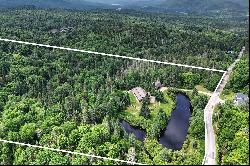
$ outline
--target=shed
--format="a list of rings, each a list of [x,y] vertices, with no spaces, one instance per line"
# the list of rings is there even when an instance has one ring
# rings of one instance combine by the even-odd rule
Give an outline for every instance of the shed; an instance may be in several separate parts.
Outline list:
[[[163,86],[159,80],[157,80],[154,84],[156,89],[160,89],[162,86],[163,88]]]
[[[154,104],[156,101],[156,97],[152,96],[150,96],[149,100],[151,104]]]

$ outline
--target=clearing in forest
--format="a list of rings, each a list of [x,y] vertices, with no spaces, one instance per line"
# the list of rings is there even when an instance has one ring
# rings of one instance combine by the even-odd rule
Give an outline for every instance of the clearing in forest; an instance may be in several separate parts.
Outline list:
[[[154,141],[165,126],[175,105],[175,98],[172,91],[166,91],[162,92],[155,88],[154,83],[159,80],[165,87],[173,87],[183,89],[193,89],[196,85],[201,85],[207,89],[212,91],[221,77],[219,72],[208,71],[195,68],[186,68],[183,66],[172,66],[161,63],[157,63],[139,60],[96,55],[74,51],[74,49],[66,51],[55,47],[45,48],[41,45],[23,45],[10,42],[7,48],[1,51],[4,64],[7,64],[8,71],[1,79],[3,86],[2,90],[7,91],[7,94],[1,94],[7,101],[0,119],[3,126],[1,133],[9,133],[6,135],[0,135],[2,140],[6,140],[20,142],[47,147],[88,154],[110,158],[116,158],[120,160],[136,161],[142,163],[152,163],[152,157],[154,157],[154,150],[150,149],[150,144],[162,149],[162,153],[166,153],[164,148],[159,143]],[[151,131],[155,128],[160,129],[156,133],[148,132],[152,134],[147,136],[146,145],[130,135],[128,135],[120,125],[120,120],[125,120],[133,125],[143,129]],[[129,91],[136,87],[140,87],[144,89],[157,99],[154,103],[148,104],[144,101],[140,102],[136,101],[135,96]],[[131,148],[135,150],[137,158],[131,160]],[[96,163],[90,157],[87,162],[92,163]],[[9,117],[12,117],[12,122],[9,124]],[[2,147],[6,147],[6,144],[1,144]],[[183,152],[189,149],[183,148]],[[22,149],[22,151],[26,151],[30,149]],[[85,160],[78,159],[83,163]],[[118,147],[124,147],[120,150]],[[109,161],[102,161],[105,163]]]

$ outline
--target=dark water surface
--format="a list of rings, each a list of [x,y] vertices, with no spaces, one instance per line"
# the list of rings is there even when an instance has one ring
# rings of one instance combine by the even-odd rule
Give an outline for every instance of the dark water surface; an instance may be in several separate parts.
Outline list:
[[[181,149],[183,144],[186,139],[187,134],[189,126],[189,119],[191,115],[191,107],[190,100],[187,96],[180,93],[178,94],[177,95],[177,103],[176,107],[172,113],[169,121],[164,131],[161,135],[159,139],[159,143],[166,147],[170,149],[179,150]]]
[[[176,97],[176,108],[172,111],[170,119],[166,127],[162,133],[159,139],[159,143],[166,147],[170,149],[176,150],[180,150],[181,149],[183,144],[186,139],[187,134],[189,126],[189,119],[191,115],[191,108],[190,99],[185,95],[181,93],[178,93]],[[138,140],[142,141],[145,139],[146,135],[146,131],[130,125],[130,124],[123,120],[121,123],[122,126],[128,134],[129,134],[133,133],[136,137]]]
[[[136,137],[138,140],[143,141],[144,141],[144,140],[146,136],[146,131],[136,127],[131,126],[130,124],[123,120],[121,123],[122,126],[128,134],[132,134],[133,133]]]

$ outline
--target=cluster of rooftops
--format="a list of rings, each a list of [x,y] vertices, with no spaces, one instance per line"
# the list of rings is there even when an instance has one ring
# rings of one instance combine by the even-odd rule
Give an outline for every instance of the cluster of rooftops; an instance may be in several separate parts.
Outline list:
[[[155,103],[155,97],[150,95],[150,93],[145,91],[143,88],[139,87],[136,87],[130,90],[130,92],[132,92],[136,98],[138,102],[139,101],[140,102],[147,96],[149,97],[150,103]],[[242,93],[237,93],[234,98],[234,103],[238,105],[245,105],[249,103],[249,97],[246,95]],[[154,84],[155,88],[155,89],[159,89],[164,86],[163,85],[158,79]]]
[[[155,98],[153,95],[152,97],[150,93],[145,91],[143,88],[139,87],[136,87],[131,90],[130,91],[135,95],[136,99],[140,102],[148,95],[149,97],[150,103],[154,103],[155,102]],[[154,83],[156,89],[160,89],[162,86],[163,88],[163,86],[159,80]]]

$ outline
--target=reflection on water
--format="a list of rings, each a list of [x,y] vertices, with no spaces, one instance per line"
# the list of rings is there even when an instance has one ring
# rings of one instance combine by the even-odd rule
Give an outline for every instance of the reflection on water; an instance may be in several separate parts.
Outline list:
[[[167,126],[159,139],[159,143],[166,147],[170,149],[179,150],[181,149],[184,142],[186,138],[189,126],[189,119],[191,115],[191,106],[190,101],[188,97],[184,95],[179,93],[178,95],[177,93],[177,104],[175,109],[171,114],[170,120],[167,125]]]
[[[146,135],[146,131],[144,130],[138,129],[140,128],[133,127],[128,123],[127,122],[123,120],[121,123],[121,124],[127,133],[129,134],[133,133],[136,137],[138,140],[143,141],[144,141]]]
[[[176,98],[177,98],[176,108],[172,111],[170,119],[166,127],[162,133],[159,139],[159,143],[166,147],[170,149],[179,150],[181,149],[187,135],[189,124],[189,119],[191,115],[191,106],[189,98],[185,95],[180,93],[178,93]],[[121,124],[127,133],[129,134],[133,133],[139,141],[144,141],[146,134],[145,130],[142,130],[136,127],[131,126],[130,124],[123,120]]]

